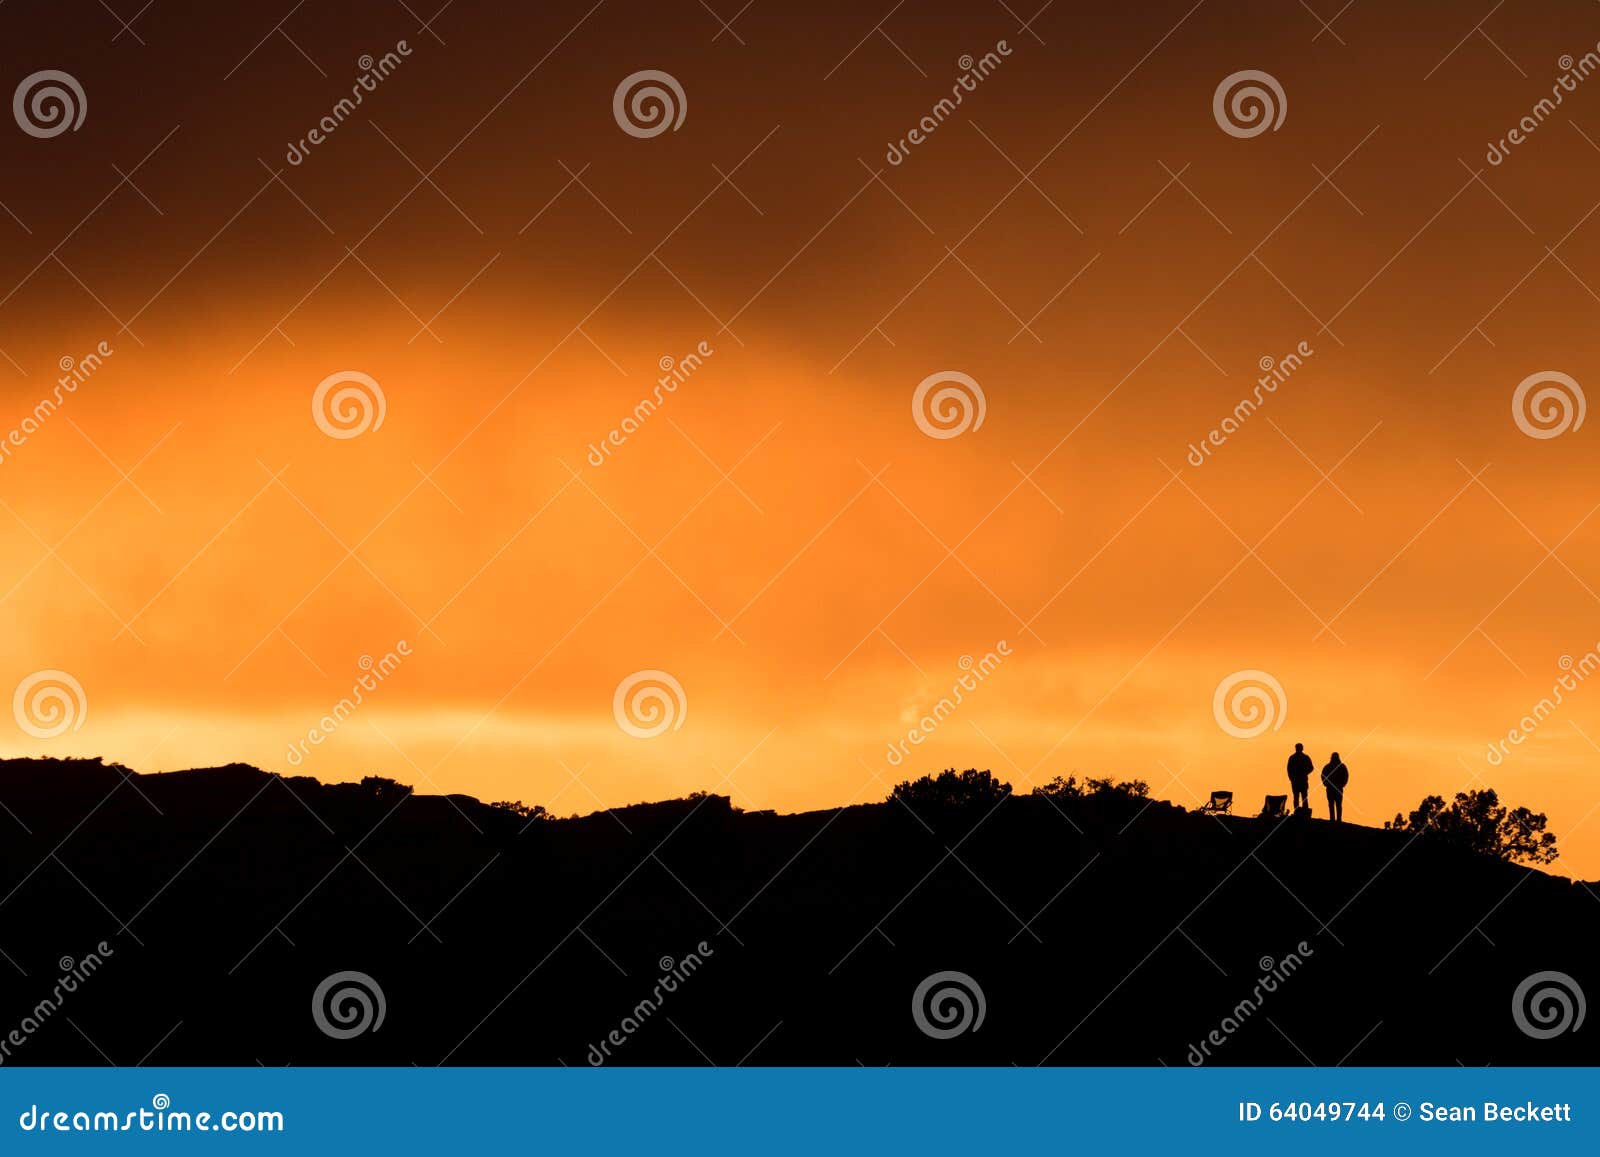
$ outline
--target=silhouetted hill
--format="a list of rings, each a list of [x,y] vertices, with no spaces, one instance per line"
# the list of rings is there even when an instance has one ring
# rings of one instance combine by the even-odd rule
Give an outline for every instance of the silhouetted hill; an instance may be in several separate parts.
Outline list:
[[[615,1029],[606,1063],[1181,1064],[1216,1029],[1208,1064],[1593,1064],[1600,1060],[1596,1025],[1538,1040],[1518,1028],[1511,997],[1526,976],[1553,969],[1599,993],[1600,898],[1590,886],[1373,828],[1207,816],[1113,794],[1061,801],[1021,795],[981,809],[912,809],[895,802],[792,815],[738,812],[720,795],[632,806],[572,820],[530,819],[467,797],[411,795],[385,781],[331,786],[239,765],[145,776],[96,761],[0,761],[0,1034],[35,1016],[4,1063],[584,1064]],[[369,974],[385,996],[382,1026],[345,1040],[324,1034],[313,1015],[313,995],[324,978],[347,970]],[[925,978],[948,970],[971,976],[985,998],[982,1026],[942,1040],[918,1028],[912,997]],[[112,954],[43,1018],[33,1015],[68,963],[80,962],[104,940]],[[1257,984],[1295,954],[1297,965],[1262,993]]]

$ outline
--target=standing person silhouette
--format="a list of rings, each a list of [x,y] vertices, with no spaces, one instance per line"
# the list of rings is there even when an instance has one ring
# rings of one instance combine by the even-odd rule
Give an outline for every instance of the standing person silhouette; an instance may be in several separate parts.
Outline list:
[[[1349,779],[1349,770],[1341,760],[1338,753],[1334,752],[1322,770],[1320,778],[1326,790],[1331,822],[1342,823],[1342,805],[1344,789]]]
[[[1293,794],[1293,810],[1303,807],[1309,808],[1309,778],[1314,769],[1313,758],[1303,752],[1303,744],[1296,743],[1294,752],[1289,758],[1287,764],[1287,773]]]

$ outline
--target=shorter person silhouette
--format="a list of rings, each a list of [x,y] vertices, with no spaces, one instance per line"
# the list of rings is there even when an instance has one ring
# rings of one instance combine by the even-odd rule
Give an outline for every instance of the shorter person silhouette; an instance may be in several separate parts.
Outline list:
[[[1342,822],[1342,806],[1344,790],[1349,780],[1349,771],[1336,751],[1322,770],[1320,777],[1326,791],[1331,821],[1337,823]]]
[[[1313,758],[1303,752],[1303,744],[1296,743],[1294,752],[1289,758],[1287,764],[1287,773],[1293,795],[1293,810],[1297,811],[1302,807],[1309,808],[1309,779],[1314,769]]]

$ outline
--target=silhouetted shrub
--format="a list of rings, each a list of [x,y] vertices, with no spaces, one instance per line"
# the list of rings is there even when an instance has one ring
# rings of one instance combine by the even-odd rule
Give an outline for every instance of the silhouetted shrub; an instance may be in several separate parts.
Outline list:
[[[968,769],[959,773],[952,769],[947,769],[936,776],[928,775],[896,785],[888,798],[919,807],[969,807],[981,805],[993,806],[1012,792],[1011,785],[998,780],[987,770]]]
[[[684,798],[702,807],[709,804],[711,811],[724,811],[737,814],[742,813],[744,809],[731,803],[731,796],[720,795],[706,790],[697,790],[690,793]]]
[[[550,818],[549,814],[543,805],[525,805],[520,800],[514,801],[503,801],[494,801],[489,806],[494,808],[501,809],[528,820],[542,820]]]
[[[1555,835],[1546,831],[1547,817],[1521,806],[1510,810],[1501,805],[1493,788],[1457,793],[1453,802],[1447,806],[1442,796],[1430,795],[1408,817],[1397,814],[1394,820],[1384,825],[1386,829],[1408,831],[1461,849],[1510,861],[1521,861],[1534,864],[1549,864],[1558,857]]]
[[[1114,782],[1110,777],[1088,778],[1080,786],[1075,775],[1064,777],[1058,776],[1046,784],[1035,787],[1032,794],[1046,796],[1061,800],[1075,800],[1089,797],[1113,795],[1136,799],[1146,799],[1149,794],[1149,785],[1145,780],[1134,780]]]
[[[372,795],[381,800],[392,801],[411,794],[413,789],[391,778],[369,775],[360,780],[360,786]]]

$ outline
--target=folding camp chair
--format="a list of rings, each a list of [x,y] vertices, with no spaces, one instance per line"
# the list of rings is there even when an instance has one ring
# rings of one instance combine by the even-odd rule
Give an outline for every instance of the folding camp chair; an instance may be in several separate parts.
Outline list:
[[[1231,814],[1233,795],[1232,791],[1213,791],[1209,801],[1197,809],[1200,813],[1211,814]]]
[[[1259,818],[1284,818],[1286,814],[1286,809],[1288,797],[1284,795],[1266,795],[1264,805]]]

